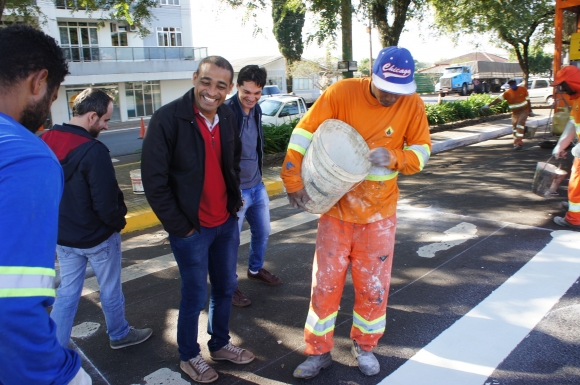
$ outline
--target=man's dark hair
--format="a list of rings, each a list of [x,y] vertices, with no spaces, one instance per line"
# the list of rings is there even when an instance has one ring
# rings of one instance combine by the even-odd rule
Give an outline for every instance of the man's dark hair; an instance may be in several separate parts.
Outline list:
[[[72,111],[73,116],[81,116],[90,112],[95,112],[99,118],[106,114],[109,104],[114,101],[107,93],[97,88],[88,88],[83,91],[74,99]]]
[[[512,79],[508,81],[509,86],[510,85],[513,84],[517,84],[516,80]]]
[[[265,86],[267,78],[267,73],[266,69],[257,65],[247,65],[241,69],[238,75],[237,82],[238,86],[242,86],[244,81],[253,82],[259,87],[262,88]]]
[[[53,92],[63,81],[68,72],[68,65],[60,48],[55,39],[30,26],[21,24],[0,28],[0,92],[4,92],[12,86],[25,79],[33,72],[44,69],[48,71],[47,83],[49,92]]]
[[[199,75],[199,69],[205,64],[212,64],[220,68],[222,68],[230,71],[231,74],[230,85],[233,81],[234,71],[232,65],[224,58],[220,56],[210,56],[203,58],[199,64],[197,69],[196,71]]]

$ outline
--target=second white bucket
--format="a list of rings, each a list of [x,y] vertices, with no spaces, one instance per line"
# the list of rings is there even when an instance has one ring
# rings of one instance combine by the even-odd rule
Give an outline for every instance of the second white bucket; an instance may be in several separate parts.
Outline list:
[[[365,178],[371,168],[371,164],[368,160],[369,147],[357,131],[348,124],[336,119],[328,119],[321,124],[313,136],[311,144],[307,150],[302,163],[301,174],[306,191],[311,199],[306,205],[307,211],[318,214],[327,212],[333,206],[354,186]]]

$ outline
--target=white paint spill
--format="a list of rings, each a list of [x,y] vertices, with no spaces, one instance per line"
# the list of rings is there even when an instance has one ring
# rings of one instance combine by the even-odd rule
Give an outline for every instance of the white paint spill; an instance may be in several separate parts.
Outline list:
[[[76,338],[85,338],[89,337],[93,334],[99,329],[100,325],[99,323],[91,322],[85,322],[75,326],[72,328],[71,337]]]
[[[113,163],[118,162],[119,162],[119,160],[115,158],[111,158],[111,160]]]
[[[122,251],[125,251],[141,247],[145,247],[156,246],[162,244],[167,238],[169,234],[165,231],[158,231],[153,233],[140,235],[126,240],[122,241]]]
[[[420,247],[417,252],[420,257],[429,258],[434,257],[436,252],[439,251],[446,250],[463,243],[470,239],[477,237],[476,233],[477,231],[477,227],[471,223],[463,222],[447,230],[443,233],[445,234],[439,242]]]
[[[144,378],[145,383],[141,385],[190,385],[190,382],[183,379],[180,373],[175,372],[167,368],[162,368],[150,374]],[[134,385],[138,385],[140,384],[132,384]]]
[[[553,238],[549,244],[484,300],[421,350],[389,376],[382,380],[378,385],[438,384],[455,385],[481,385],[542,319],[576,281],[580,275],[580,233],[569,231],[556,231],[551,234]]]

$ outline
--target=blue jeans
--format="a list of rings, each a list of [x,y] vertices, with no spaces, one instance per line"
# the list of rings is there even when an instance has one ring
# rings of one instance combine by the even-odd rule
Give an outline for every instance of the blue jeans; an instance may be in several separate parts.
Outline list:
[[[56,324],[57,328],[56,333],[59,343],[64,347],[68,346],[73,324],[84,282],[87,263],[89,260],[94,271],[100,287],[100,298],[110,340],[118,340],[124,338],[129,333],[129,325],[125,318],[125,302],[121,284],[121,239],[120,234],[116,232],[103,242],[95,247],[83,249],[57,245],[57,256],[60,268],[61,282],[58,288],[55,302],[50,316]]]
[[[264,257],[271,229],[270,224],[269,199],[266,189],[263,183],[259,183],[258,185],[252,188],[242,190],[242,195],[243,205],[238,212],[238,224],[240,233],[245,216],[250,226],[251,236],[248,266],[250,270],[256,272],[262,268],[264,263]]]
[[[200,231],[195,231],[190,237],[182,238],[169,234],[169,241],[181,275],[181,299],[179,311],[177,330],[177,342],[181,361],[186,361],[197,356],[200,352],[200,347],[197,341],[198,337],[198,325],[200,312],[205,308],[207,301],[207,276],[209,271],[211,287],[207,330],[211,337],[208,346],[210,351],[218,351],[229,342],[229,321],[233,294],[237,286],[236,271],[239,234],[235,217],[231,216],[224,224],[211,228],[201,227]]]

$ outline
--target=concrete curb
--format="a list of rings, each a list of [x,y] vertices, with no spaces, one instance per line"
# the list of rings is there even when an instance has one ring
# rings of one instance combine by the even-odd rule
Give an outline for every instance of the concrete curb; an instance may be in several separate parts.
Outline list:
[[[127,233],[141,230],[162,224],[151,209],[144,209],[138,211],[130,212],[125,216],[127,223],[121,233]],[[264,184],[268,193],[268,196],[275,196],[285,191],[281,180],[264,180]]]

